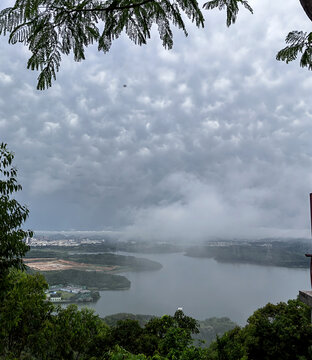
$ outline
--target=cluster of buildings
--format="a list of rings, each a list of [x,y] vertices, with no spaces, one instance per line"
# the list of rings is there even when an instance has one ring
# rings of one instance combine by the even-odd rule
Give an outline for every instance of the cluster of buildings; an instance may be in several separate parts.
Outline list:
[[[86,238],[71,238],[55,239],[51,239],[44,237],[31,237],[33,238],[27,237],[25,240],[26,244],[33,247],[40,246],[40,247],[47,246],[67,246],[65,247],[77,246],[83,244],[98,244],[103,242],[105,240],[98,240]]]
[[[96,300],[97,298],[92,291],[88,290],[84,287],[79,287],[71,285],[67,286],[59,285],[54,285],[49,288],[46,292],[47,301],[48,300],[54,303],[60,303],[83,302],[91,302]]]

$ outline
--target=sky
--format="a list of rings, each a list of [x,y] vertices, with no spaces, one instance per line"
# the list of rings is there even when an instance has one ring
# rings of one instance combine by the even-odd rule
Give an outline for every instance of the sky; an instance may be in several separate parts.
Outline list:
[[[178,30],[174,30],[174,45],[172,50],[164,50],[156,30],[146,46],[136,46],[124,35],[115,41],[108,54],[99,53],[95,47],[89,47],[84,62],[76,63],[71,56],[64,56],[57,80],[48,91],[36,91],[37,72],[26,69],[28,50],[22,45],[9,45],[5,37],[0,38],[0,138],[16,156],[14,160],[23,189],[18,195],[18,200],[29,207],[30,213],[26,226],[35,230],[121,230],[129,236],[163,240],[225,238],[255,238],[271,236],[309,236],[309,216],[308,195],[312,190],[312,72],[300,67],[298,61],[286,64],[275,60],[276,53],[285,46],[284,39],[290,30],[311,31],[312,25],[297,0],[250,1],[254,15],[242,9],[234,26],[226,28],[224,12],[205,10],[205,29],[199,29],[187,21],[188,37]],[[2,7],[13,5],[13,1],[4,0]]]

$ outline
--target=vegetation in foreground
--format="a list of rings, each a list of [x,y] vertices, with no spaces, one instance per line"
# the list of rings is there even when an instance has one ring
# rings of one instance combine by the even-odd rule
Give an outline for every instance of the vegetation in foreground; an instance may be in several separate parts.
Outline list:
[[[157,1],[151,0],[135,1],[113,0],[102,1],[98,0],[71,1],[65,0],[16,0],[13,6],[0,10],[0,35],[9,34],[9,43],[14,44],[20,42],[27,46],[31,54],[27,64],[27,68],[40,71],[38,78],[37,89],[42,90],[51,86],[60,67],[63,56],[73,53],[75,61],[85,60],[85,50],[89,45],[96,43],[99,51],[108,52],[114,40],[124,33],[136,44],[146,44],[151,35],[151,30],[154,25],[157,29],[163,46],[170,49],[173,45],[173,35],[172,26],[178,27],[187,37],[186,18],[200,28],[204,26],[204,16],[200,4],[195,0],[174,1],[168,0]],[[300,55],[300,66],[312,69],[311,42],[312,33],[300,31],[291,31],[286,38],[287,46],[277,54],[277,59],[287,63],[294,60]],[[204,9],[209,10],[214,9],[225,10],[227,27],[235,23],[241,5],[252,13],[253,11],[247,0],[209,0],[202,5]],[[312,6],[310,0],[300,0],[300,3],[309,19],[312,20]]]
[[[199,332],[192,335],[195,344],[202,347],[206,347],[212,343],[217,337],[222,335],[226,332],[234,328],[238,325],[226,317],[217,318],[213,317],[201,321],[196,319]],[[130,320],[134,320],[138,322],[141,327],[143,327],[151,320],[157,317],[152,315],[137,315],[129,313],[116,313],[118,314],[109,315],[103,318],[106,324],[112,327],[116,326],[119,321]]]
[[[89,359],[116,360],[122,359],[145,360],[264,360],[307,360],[312,358],[312,326],[310,320],[310,309],[298,300],[293,300],[275,305],[269,304],[255,312],[249,319],[245,327],[236,327],[216,339],[209,347],[195,346],[193,336],[199,333],[200,327],[199,323],[179,310],[172,316],[153,317],[140,326],[139,320],[131,319],[119,320],[110,326],[87,308],[80,310],[74,305],[62,308],[46,301],[45,292],[47,284],[43,276],[39,274],[31,275],[13,268],[7,276],[5,295],[0,306],[0,358],[9,360],[18,359],[40,360],[47,359],[85,360]]]

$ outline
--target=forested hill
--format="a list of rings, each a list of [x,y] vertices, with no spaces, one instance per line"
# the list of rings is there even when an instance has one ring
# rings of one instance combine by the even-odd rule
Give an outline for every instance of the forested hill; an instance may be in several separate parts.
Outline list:
[[[210,242],[203,245],[192,246],[188,248],[185,254],[186,256],[206,258],[212,258],[219,262],[240,263],[245,263],[270,266],[277,266],[295,268],[309,268],[309,262],[305,256],[305,253],[310,252],[311,244],[306,241],[283,241],[261,240],[263,241],[247,242]]]
[[[25,259],[34,258],[40,258],[44,259],[51,258],[71,261],[79,263],[97,265],[118,267],[118,270],[127,271],[127,270],[134,271],[158,270],[163,267],[160,263],[147,259],[139,257],[121,255],[107,252],[101,253],[87,252],[87,248],[85,248],[85,252],[81,252],[79,248],[72,249],[67,247],[47,247],[39,248],[31,248],[26,255]]]
[[[109,274],[97,271],[87,271],[72,269],[60,271],[49,271],[41,272],[50,286],[62,284],[65,285],[69,285],[73,284],[79,286],[84,286],[91,290],[125,290],[130,288],[131,283],[126,277],[121,275]]]
[[[82,252],[81,250],[64,247],[52,246],[54,247],[36,247],[30,249],[25,258],[25,262],[28,267],[30,272],[39,271],[44,275],[49,285],[57,285],[61,284],[68,285],[72,284],[74,285],[85,286],[90,289],[99,290],[114,290],[129,289],[131,285],[130,281],[123,275],[117,275],[122,272],[137,271],[154,271],[163,268],[160,263],[147,259],[139,257],[122,255],[110,253],[92,253]]]

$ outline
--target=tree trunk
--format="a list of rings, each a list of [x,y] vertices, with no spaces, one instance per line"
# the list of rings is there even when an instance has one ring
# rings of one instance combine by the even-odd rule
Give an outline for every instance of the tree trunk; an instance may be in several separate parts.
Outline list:
[[[312,0],[300,0],[300,2],[307,15],[312,22]]]

